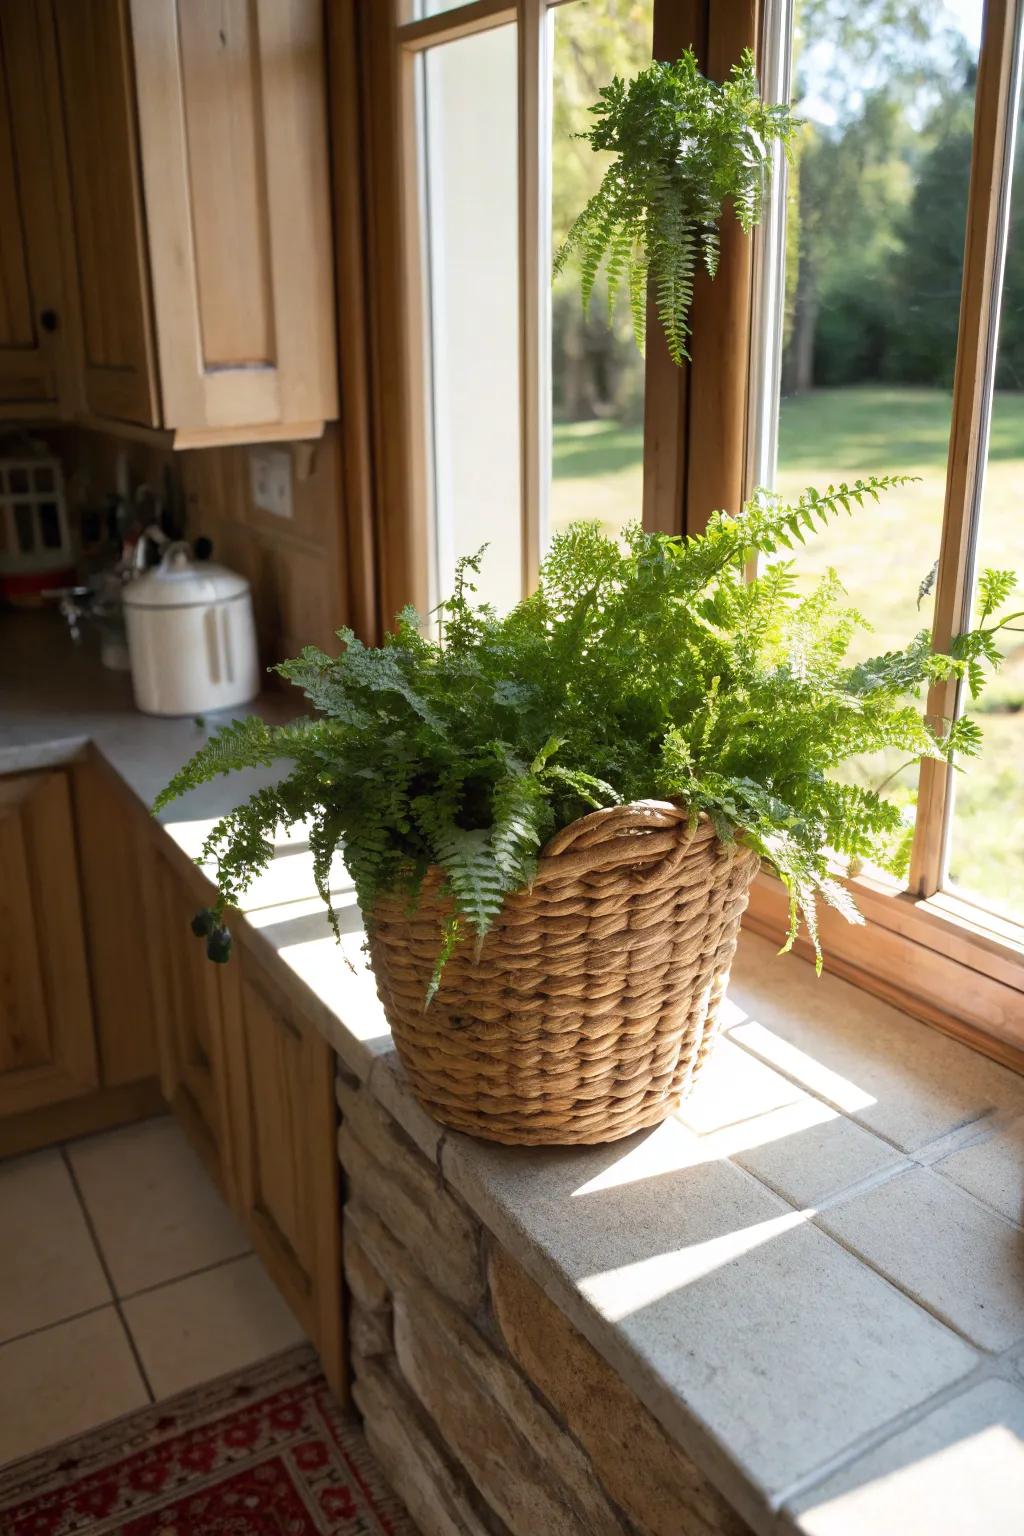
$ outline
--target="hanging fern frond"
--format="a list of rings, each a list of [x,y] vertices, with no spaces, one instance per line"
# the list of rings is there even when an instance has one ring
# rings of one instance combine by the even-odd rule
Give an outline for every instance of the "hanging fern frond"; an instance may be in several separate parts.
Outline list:
[[[655,61],[628,83],[616,76],[591,109],[595,122],[583,136],[596,151],[611,151],[614,157],[599,188],[572,224],[552,266],[556,277],[574,257],[578,263],[584,312],[588,312],[598,273],[605,259],[610,313],[622,281],[628,285],[634,335],[641,350],[644,342],[647,280],[650,276],[670,355],[677,364],[684,362],[697,266],[714,279],[719,261],[718,226],[726,200],[730,200],[741,227],[748,232],[760,221],[776,142],[788,151],[797,126],[786,105],[765,105],[760,99],[753,54],[747,49],[722,84],[702,76],[691,49],[673,63]]]

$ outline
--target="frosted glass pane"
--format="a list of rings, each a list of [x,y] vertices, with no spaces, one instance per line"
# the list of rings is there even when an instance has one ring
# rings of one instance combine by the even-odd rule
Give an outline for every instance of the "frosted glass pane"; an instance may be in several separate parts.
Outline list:
[[[478,589],[480,597],[505,610],[521,597],[520,430],[519,385],[516,29],[507,25],[428,50],[424,56],[422,116],[430,370],[437,595],[449,593],[456,557],[489,544]]]

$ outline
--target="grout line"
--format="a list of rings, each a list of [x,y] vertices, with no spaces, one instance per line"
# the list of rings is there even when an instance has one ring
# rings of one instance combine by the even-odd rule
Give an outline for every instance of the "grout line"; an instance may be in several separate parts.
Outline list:
[[[999,1368],[1000,1361],[989,1358],[979,1360],[972,1369],[883,1423],[865,1432],[847,1446],[771,1496],[771,1506],[776,1513],[788,1513],[788,1507],[795,1500],[828,1480],[866,1455],[883,1447],[898,1436],[950,1402],[988,1380],[1002,1378]]]
[[[109,1300],[104,1302],[55,1319],[48,1323],[42,1324],[6,1338],[0,1341],[0,1352],[10,1345],[46,1332],[72,1322],[106,1310],[112,1306],[113,1302]]]
[[[810,1218],[813,1225],[866,1268],[872,1271],[906,1299],[926,1313],[935,1321],[957,1337],[979,1356],[991,1358],[994,1352],[971,1338],[954,1322],[921,1296],[911,1291],[893,1275],[886,1272],[877,1261],[870,1258],[837,1232],[819,1222],[816,1211]]]
[[[869,1135],[885,1144],[902,1157],[922,1166],[929,1166],[934,1161],[994,1136],[1024,1117],[1014,1110],[986,1108],[913,1149],[906,1149],[884,1132],[866,1123],[818,1090],[811,1087],[792,1072],[734,1034],[743,1025],[739,1023],[723,1031],[724,1038],[800,1090],[808,1097],[825,1105]]]
[[[62,1144],[60,1152],[77,1198],[90,1236],[113,1299],[113,1303],[150,1403],[156,1403],[156,1398],[134,1337],[125,1317],[119,1296],[89,1210],[66,1147]]]
[[[241,1250],[182,1273],[173,1275],[124,1294],[119,1298],[123,1303],[167,1288],[180,1282],[206,1274],[254,1255],[254,1251],[250,1246]]]

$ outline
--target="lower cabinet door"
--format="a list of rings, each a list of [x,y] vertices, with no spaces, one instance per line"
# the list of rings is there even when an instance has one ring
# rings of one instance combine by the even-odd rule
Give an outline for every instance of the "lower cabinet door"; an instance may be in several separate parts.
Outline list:
[[[241,945],[237,945],[231,962],[221,970],[227,1066],[232,1116],[236,1199],[257,1252],[319,1352],[326,1376],[339,1397],[344,1393],[339,1175],[337,1155],[333,1052],[314,1025],[301,1017],[271,973]]]
[[[19,1114],[87,1093],[98,1085],[99,1078],[83,932],[78,865],[67,774],[55,771],[0,778],[0,1116]]]
[[[190,921],[197,909],[209,901],[208,889],[199,874],[182,873],[157,851],[150,864],[147,897],[147,927],[154,941],[157,981],[154,991],[162,1092],[227,1199],[233,1198],[231,1143],[228,1117],[219,972],[221,968],[207,959],[204,944],[190,932]]]

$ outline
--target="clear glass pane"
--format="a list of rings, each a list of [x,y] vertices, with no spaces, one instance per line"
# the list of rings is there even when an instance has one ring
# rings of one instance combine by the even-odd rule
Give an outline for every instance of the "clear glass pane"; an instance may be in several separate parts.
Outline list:
[[[507,609],[521,596],[517,115],[517,46],[515,26],[507,25],[428,50],[423,56],[421,83],[424,212],[437,596],[449,594],[456,557],[489,545],[478,590],[481,598]]]
[[[595,518],[613,532],[642,515],[644,377],[643,360],[633,342],[626,295],[620,293],[609,328],[603,278],[595,291],[589,318],[583,315],[576,267],[562,272],[552,292],[552,483],[548,511],[550,531],[579,518]],[[651,61],[654,0],[574,0],[553,10],[552,211],[553,250],[559,249],[573,219],[598,186],[611,156],[598,155],[578,136],[590,123],[588,109],[616,73],[628,77]]]
[[[968,702],[966,712],[976,719],[985,738],[981,757],[967,764],[965,773],[954,775],[954,806],[950,841],[949,878],[975,897],[1024,919],[1024,686],[1024,635],[1018,631],[1002,635],[1005,662],[976,705]],[[1015,570],[1024,583],[1024,147],[1020,121],[1011,191],[1009,235],[1004,276],[990,438],[981,506],[977,566]],[[1010,609],[1024,608],[1024,590],[1018,589]]]
[[[855,637],[853,659],[904,645],[932,620],[930,599],[918,596],[939,553],[959,308],[981,0],[890,6],[854,0],[795,0],[793,98],[803,125],[788,178],[785,289],[777,490],[794,496],[803,488],[893,472],[920,477],[816,536],[795,560],[806,587],[834,567],[871,628]],[[895,759],[851,763],[848,777],[903,801],[911,828],[918,770]]]

